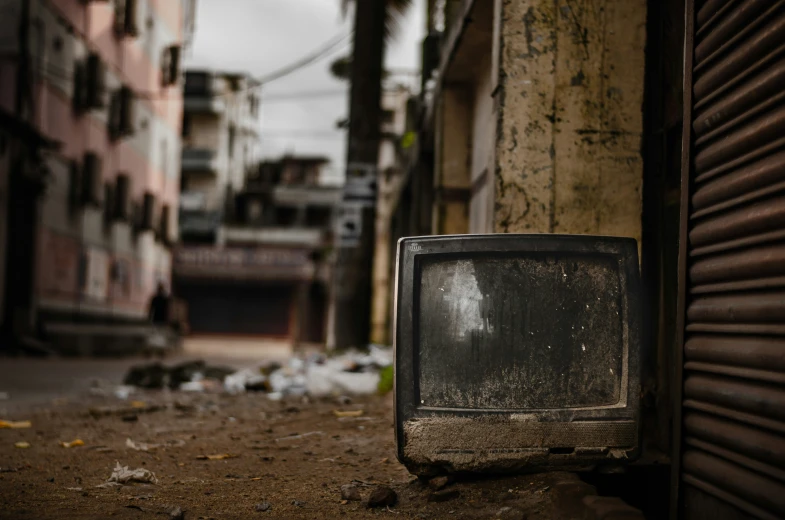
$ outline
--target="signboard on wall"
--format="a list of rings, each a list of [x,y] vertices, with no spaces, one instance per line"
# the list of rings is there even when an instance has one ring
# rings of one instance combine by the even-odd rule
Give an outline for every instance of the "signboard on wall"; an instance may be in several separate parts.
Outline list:
[[[206,247],[184,247],[177,250],[174,257],[174,276],[207,279],[283,280],[292,279],[307,279],[312,278],[315,270],[313,262],[309,256],[310,250],[275,248],[223,248],[204,246]]]

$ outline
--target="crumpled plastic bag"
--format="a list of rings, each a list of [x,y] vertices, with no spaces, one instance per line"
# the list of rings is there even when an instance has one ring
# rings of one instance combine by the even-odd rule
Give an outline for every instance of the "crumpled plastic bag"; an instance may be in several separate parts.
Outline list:
[[[308,367],[307,378],[307,388],[308,394],[314,397],[321,397],[341,395],[367,395],[375,393],[381,376],[376,372],[344,372],[342,361],[331,360],[322,365],[313,365]]]
[[[145,483],[157,484],[158,480],[154,474],[149,470],[142,468],[131,470],[126,466],[122,466],[116,461],[116,466],[113,471],[107,482],[111,484]]]
[[[224,388],[226,392],[232,395],[235,395],[243,393],[250,387],[261,385],[266,382],[267,378],[257,370],[245,369],[229,375],[224,378]]]

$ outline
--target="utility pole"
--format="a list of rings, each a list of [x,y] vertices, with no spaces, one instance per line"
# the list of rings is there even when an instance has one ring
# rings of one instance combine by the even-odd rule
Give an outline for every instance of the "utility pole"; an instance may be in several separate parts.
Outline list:
[[[364,346],[369,341],[370,331],[373,257],[375,234],[376,193],[381,114],[381,90],[384,50],[386,0],[355,0],[354,43],[351,71],[351,84],[346,185],[337,242],[332,295],[332,307],[328,348],[340,349]]]

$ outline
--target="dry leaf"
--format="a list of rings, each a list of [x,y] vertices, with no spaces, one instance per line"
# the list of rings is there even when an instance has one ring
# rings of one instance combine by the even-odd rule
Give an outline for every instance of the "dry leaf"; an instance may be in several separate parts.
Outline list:
[[[70,442],[66,442],[60,441],[60,445],[65,448],[69,448],[81,446],[84,446],[85,442],[80,439],[76,439]]]
[[[0,429],[4,428],[17,429],[29,428],[32,426],[31,421],[27,420],[28,421],[12,421],[0,420]]]
[[[30,448],[31,445],[27,442],[21,441],[23,442],[16,442],[14,447],[22,449]]]
[[[231,454],[214,454],[212,455],[206,455],[196,456],[197,460],[213,460],[211,461],[220,460],[224,460],[238,457],[237,455]]]
[[[143,401],[132,401],[130,404],[131,408],[140,409],[142,409],[146,407],[146,403]]]
[[[389,462],[389,458],[383,458],[380,462],[380,464],[385,464]]]
[[[342,505],[344,505],[348,504],[348,500],[343,500],[339,503]]]
[[[339,418],[344,417],[359,417],[363,415],[364,411],[362,410],[346,411],[334,410],[334,414]]]

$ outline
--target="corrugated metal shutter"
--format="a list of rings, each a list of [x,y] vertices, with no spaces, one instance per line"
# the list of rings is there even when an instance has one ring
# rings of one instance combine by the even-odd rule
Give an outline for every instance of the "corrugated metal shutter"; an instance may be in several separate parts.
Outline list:
[[[177,287],[177,295],[187,303],[190,332],[195,335],[205,334],[214,335],[241,335],[275,337],[287,337],[291,334],[293,291],[290,286],[268,286],[229,284],[197,284],[193,285],[181,283]]]
[[[765,0],[688,0],[685,82],[686,119],[689,123],[686,149],[688,222],[685,226],[686,308],[684,343],[681,480],[681,515],[688,519],[785,518],[785,1]]]

